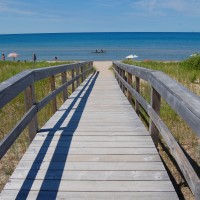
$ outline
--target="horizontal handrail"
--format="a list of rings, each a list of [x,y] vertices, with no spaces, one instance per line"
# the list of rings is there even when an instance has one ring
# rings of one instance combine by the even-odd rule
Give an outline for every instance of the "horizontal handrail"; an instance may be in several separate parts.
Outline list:
[[[29,70],[24,71],[1,83],[0,86],[0,108],[1,108],[8,103],[18,95],[22,92],[25,91],[26,112],[21,119],[15,126],[0,142],[0,159],[2,158],[11,146],[19,136],[28,124],[29,126],[29,136],[31,141],[38,129],[38,124],[36,115],[41,109],[51,101],[54,100],[59,93],[63,92],[63,99],[66,100],[66,93],[65,89],[71,85],[72,85],[72,93],[74,89],[74,82],[76,81],[78,87],[79,83],[79,79],[82,78],[82,82],[86,76],[86,74],[91,72],[93,68],[93,62],[84,62],[73,64],[65,65]],[[57,88],[52,89],[51,93],[49,94],[41,100],[37,102],[35,101],[34,83],[38,81],[48,77],[52,77],[61,73],[65,73],[62,81],[62,85]],[[66,71],[68,71],[71,70],[72,75],[71,80],[66,81]],[[51,84],[55,85],[55,79],[53,79],[53,84],[51,81]],[[74,76],[74,72],[76,69],[76,76]],[[55,100],[54,106],[57,107]],[[79,72],[81,68],[81,73]]]
[[[124,64],[119,62],[113,62],[113,70],[118,81],[121,86],[121,88],[126,87],[130,95],[135,97],[136,101],[140,104],[147,113],[151,119],[150,124],[150,133],[156,144],[155,134],[159,135],[157,131],[151,127],[155,126],[162,136],[167,144],[169,148],[171,153],[175,159],[185,178],[192,192],[195,196],[195,200],[199,198],[200,179],[198,177],[187,158],[169,130],[162,120],[159,115],[158,109],[160,105],[155,105],[155,103],[160,104],[160,97],[162,97],[173,109],[176,113],[180,115],[193,130],[195,130],[197,135],[200,135],[200,98],[178,83],[169,77],[165,74],[159,71],[146,69],[145,68],[129,65]],[[142,79],[146,81],[150,84],[152,88],[151,105],[143,98],[137,90],[132,87],[132,74],[138,79]],[[125,78],[125,73],[127,73],[127,78]],[[156,100],[153,99],[156,98]]]
[[[114,65],[116,65],[123,70],[148,82],[162,97],[173,109],[177,114],[181,116],[188,125],[193,129],[196,134],[200,136],[200,97],[199,97],[177,82],[162,72],[160,71],[146,69],[144,68],[131,65],[127,65],[119,62],[114,62]]]
[[[1,108],[13,99],[27,87],[35,82],[48,77],[67,71],[74,69],[77,69],[83,66],[87,65],[91,65],[93,63],[90,61],[88,62],[84,62],[72,64],[62,65],[44,68],[29,70],[24,71],[16,75],[5,81],[0,84],[0,108]]]

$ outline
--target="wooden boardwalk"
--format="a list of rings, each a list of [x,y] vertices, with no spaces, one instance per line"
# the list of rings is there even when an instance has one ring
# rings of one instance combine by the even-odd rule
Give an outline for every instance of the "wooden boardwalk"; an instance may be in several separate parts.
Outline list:
[[[9,181],[0,195],[0,199],[70,199],[91,200],[95,199],[120,200],[145,199],[159,200],[163,199],[169,200],[178,199],[174,189],[162,162],[148,132],[120,89],[116,80],[111,71],[109,71],[107,65],[98,68],[99,72],[87,78],[45,125],[36,136],[26,153],[21,160]]]

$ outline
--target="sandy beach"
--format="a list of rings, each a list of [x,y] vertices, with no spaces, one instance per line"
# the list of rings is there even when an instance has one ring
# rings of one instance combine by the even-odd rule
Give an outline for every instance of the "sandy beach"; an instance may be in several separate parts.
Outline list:
[[[100,68],[104,70],[108,70],[108,68],[112,66],[112,61],[94,61],[93,65],[97,68],[97,71],[99,67]]]

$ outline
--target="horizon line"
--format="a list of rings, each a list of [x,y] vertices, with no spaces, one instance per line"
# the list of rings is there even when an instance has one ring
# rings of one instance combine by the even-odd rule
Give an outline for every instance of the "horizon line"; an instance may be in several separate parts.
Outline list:
[[[69,34],[86,33],[200,33],[200,32],[192,31],[92,31],[80,32],[76,31],[78,32],[44,32],[22,33],[0,33],[0,35],[19,35],[28,34],[26,35],[31,34]]]

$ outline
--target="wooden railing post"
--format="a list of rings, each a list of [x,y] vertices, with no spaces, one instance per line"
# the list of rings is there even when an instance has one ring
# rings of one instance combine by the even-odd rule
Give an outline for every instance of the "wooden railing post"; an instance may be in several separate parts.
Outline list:
[[[34,90],[34,86],[33,84],[31,85],[25,89],[25,93],[24,91],[25,97],[25,107],[26,113],[35,103],[35,97]],[[31,121],[28,126],[29,138],[30,142],[34,139],[35,135],[36,134],[38,130],[38,126],[37,115],[35,115]]]
[[[67,75],[66,71],[61,73],[62,83],[63,84],[67,82]],[[67,100],[68,96],[68,86],[67,88],[63,90],[63,101],[65,102]]]
[[[121,73],[123,73],[121,75],[124,80],[125,80],[125,70],[122,69]],[[124,94],[125,92],[125,87],[122,82],[122,90]]]
[[[50,85],[51,91],[52,92],[56,89],[55,82],[55,75],[49,77],[50,81]],[[56,96],[52,101],[52,110],[54,114],[57,110],[57,105]]]
[[[115,68],[118,73],[119,73],[119,68],[116,64],[116,68]],[[119,85],[119,79],[116,75],[118,83]]]
[[[75,83],[73,81],[72,86],[72,94],[74,92],[75,88]],[[74,77],[74,69],[72,69],[71,74],[71,79],[75,78]]]
[[[120,83],[120,79],[118,77],[118,82],[119,86],[121,86]],[[120,68],[118,66],[118,73],[120,76]]]
[[[82,73],[81,80],[81,84],[84,80],[84,75],[82,74],[84,70],[84,66],[81,66],[81,75]]]
[[[160,113],[160,109],[161,97],[159,93],[152,87],[151,90],[151,105],[155,112],[159,115]],[[158,143],[159,132],[156,126],[152,120],[150,118],[150,124],[149,131],[151,136],[153,140],[155,145],[156,145],[157,147]]]
[[[119,68],[119,73],[122,78],[122,70],[123,69]],[[123,85],[121,81],[120,82],[120,86],[121,90]]]
[[[79,74],[79,68],[77,66],[76,71],[76,76],[80,75]],[[76,82],[78,88],[79,84],[80,86],[79,78],[78,78]]]
[[[140,78],[139,77],[135,77],[135,83],[136,81],[135,85],[136,83],[135,87],[137,88],[135,88],[138,93],[140,93]],[[140,114],[140,105],[138,101],[136,99],[135,102],[135,110],[138,115]]]
[[[130,73],[128,73],[128,77],[127,78],[128,83],[132,88],[132,74]],[[131,104],[132,101],[132,96],[129,90],[128,91],[128,99]]]
[[[117,67],[113,62],[113,66],[114,70],[116,70],[117,72]],[[117,81],[117,76],[115,72],[114,71],[114,75]]]

